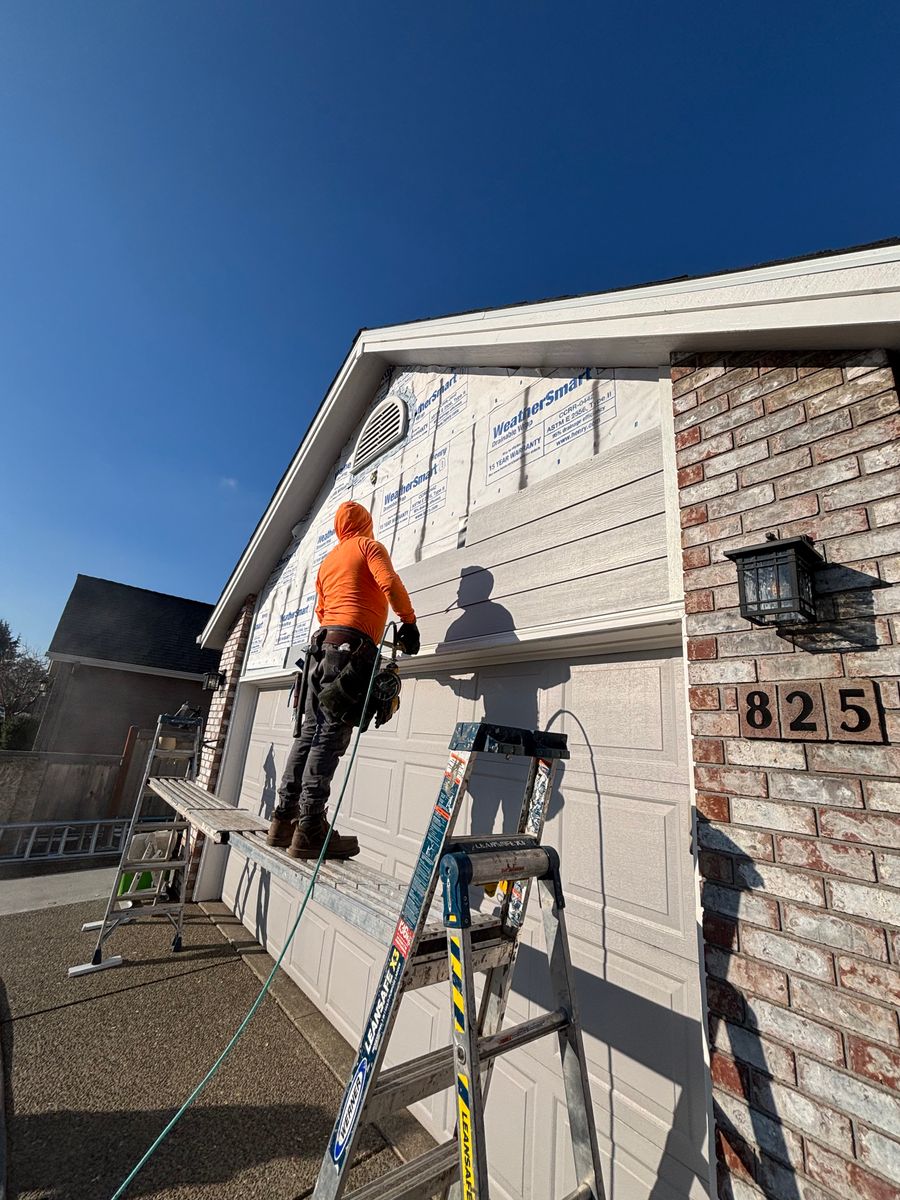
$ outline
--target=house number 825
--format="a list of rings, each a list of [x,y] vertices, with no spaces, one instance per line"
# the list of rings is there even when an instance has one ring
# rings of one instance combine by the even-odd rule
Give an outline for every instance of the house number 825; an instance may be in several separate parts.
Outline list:
[[[886,741],[880,697],[875,683],[870,680],[834,679],[821,681],[802,681],[795,683],[762,683],[741,685],[737,690],[740,731],[743,737],[795,740],[829,740],[863,742],[882,742]]]

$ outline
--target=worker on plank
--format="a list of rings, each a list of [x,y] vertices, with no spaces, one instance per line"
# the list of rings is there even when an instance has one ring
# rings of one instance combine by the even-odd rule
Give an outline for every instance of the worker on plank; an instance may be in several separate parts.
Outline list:
[[[321,562],[316,582],[316,616],[321,626],[312,639],[304,669],[302,724],[289,752],[267,838],[269,845],[287,847],[291,857],[317,860],[328,832],[327,809],[332,779],[351,739],[354,725],[365,722],[364,702],[390,606],[402,623],[396,634],[397,644],[408,654],[419,653],[420,637],[411,600],[384,546],[373,538],[372,515],[356,501],[344,501],[337,509],[334,526],[339,543]],[[325,858],[348,858],[360,853],[357,838],[332,832]]]

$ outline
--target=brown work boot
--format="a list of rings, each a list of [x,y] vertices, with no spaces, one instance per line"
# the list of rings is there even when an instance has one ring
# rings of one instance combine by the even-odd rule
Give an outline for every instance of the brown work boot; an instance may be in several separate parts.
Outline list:
[[[290,846],[296,826],[296,818],[288,818],[273,816],[270,821],[267,837],[267,845],[284,848]]]
[[[298,821],[288,853],[291,857],[302,859],[318,859],[328,832],[328,821],[323,816],[301,825]],[[344,836],[335,830],[331,833],[324,859],[345,859],[357,855],[360,851],[358,840],[354,835]]]

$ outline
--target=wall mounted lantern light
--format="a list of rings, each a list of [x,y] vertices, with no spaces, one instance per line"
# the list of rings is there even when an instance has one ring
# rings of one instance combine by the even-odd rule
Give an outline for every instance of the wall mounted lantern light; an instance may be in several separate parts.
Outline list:
[[[226,673],[219,671],[205,673],[203,679],[203,690],[215,692],[225,685],[226,679]]]
[[[725,556],[737,564],[740,611],[744,618],[757,625],[780,626],[814,622],[816,618],[814,574],[826,563],[807,535],[781,539],[770,533],[764,543],[725,552]]]

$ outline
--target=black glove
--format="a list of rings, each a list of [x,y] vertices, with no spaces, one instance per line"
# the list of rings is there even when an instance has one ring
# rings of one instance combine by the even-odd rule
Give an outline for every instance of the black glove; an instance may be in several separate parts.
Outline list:
[[[415,655],[419,652],[421,643],[420,638],[420,634],[416,623],[407,623],[403,622],[400,626],[396,634],[396,642],[402,651],[409,655]]]

